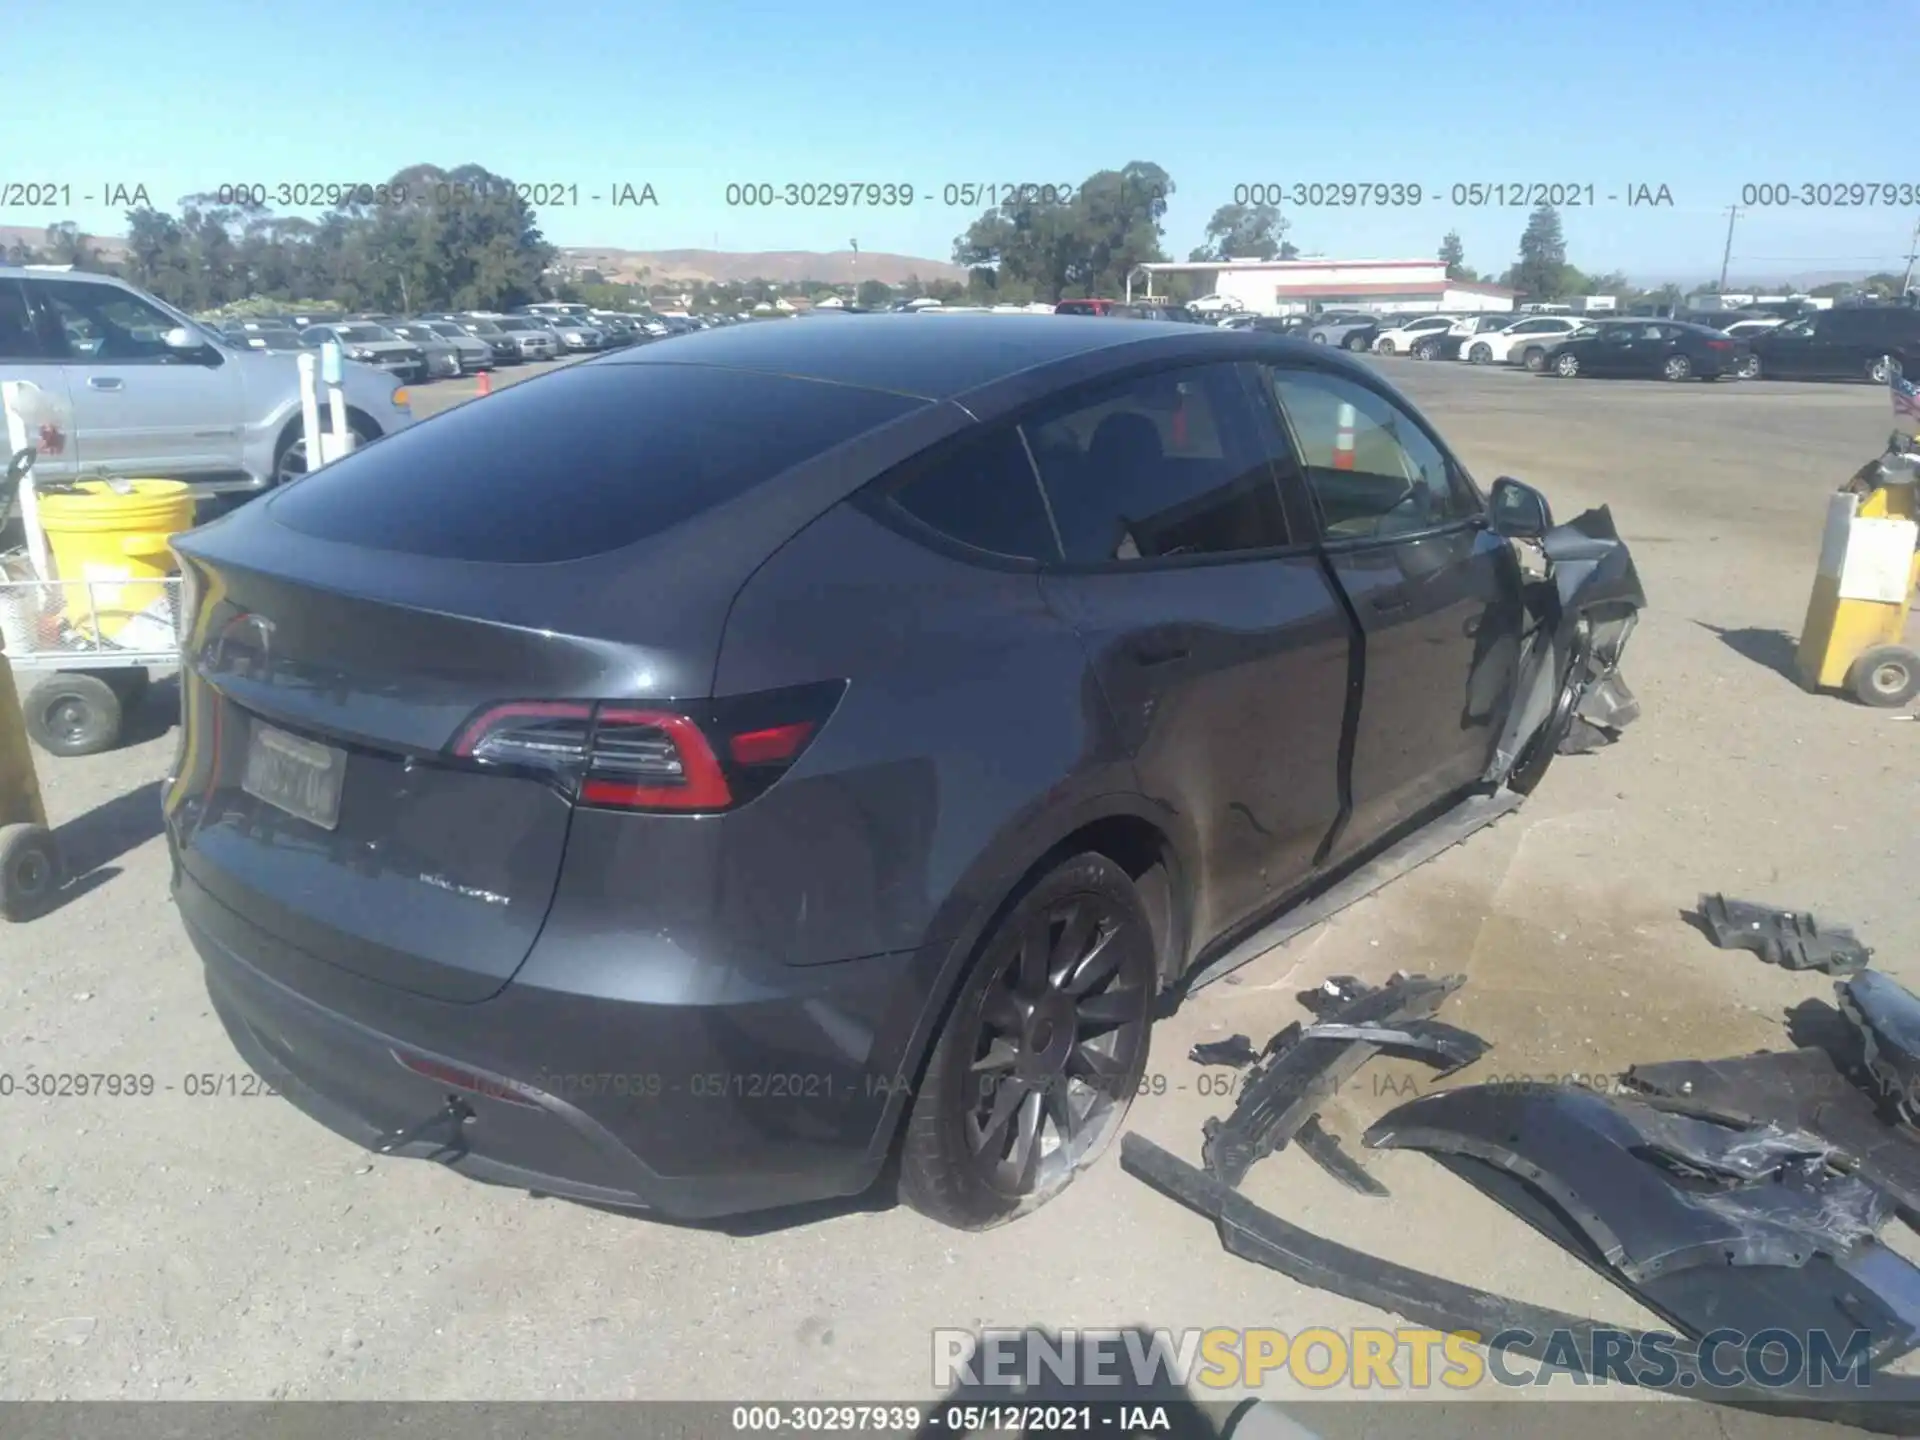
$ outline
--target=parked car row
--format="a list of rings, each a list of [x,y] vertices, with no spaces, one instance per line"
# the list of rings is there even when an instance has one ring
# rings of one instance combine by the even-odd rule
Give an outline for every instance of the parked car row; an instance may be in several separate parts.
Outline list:
[[[455,377],[497,367],[615,349],[738,321],[739,316],[696,317],[599,311],[584,305],[544,303],[524,307],[512,314],[491,311],[437,312],[408,317],[369,313],[344,316],[313,314],[268,315],[212,323],[218,337],[236,346],[257,351],[296,353],[333,341],[339,343],[350,360],[375,366],[408,383]]]

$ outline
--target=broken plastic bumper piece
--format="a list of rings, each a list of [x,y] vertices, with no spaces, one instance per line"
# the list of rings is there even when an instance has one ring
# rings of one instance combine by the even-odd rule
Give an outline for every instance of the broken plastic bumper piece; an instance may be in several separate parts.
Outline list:
[[[1872,953],[1849,929],[1822,928],[1811,913],[1772,908],[1715,894],[1702,895],[1697,911],[1713,943],[1721,949],[1747,949],[1765,961],[1790,970],[1817,969],[1837,975],[1853,974],[1866,967]]]
[[[1881,972],[1868,970],[1835,985],[1840,1008],[1861,1038],[1866,1066],[1880,1090],[1909,1125],[1920,1124],[1920,998]]]

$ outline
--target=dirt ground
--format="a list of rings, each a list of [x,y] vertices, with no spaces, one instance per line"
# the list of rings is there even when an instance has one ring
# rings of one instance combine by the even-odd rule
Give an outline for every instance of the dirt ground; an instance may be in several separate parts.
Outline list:
[[[930,1398],[935,1327],[1334,1326],[1398,1323],[1225,1254],[1208,1225],[1121,1172],[1113,1151],[1053,1204],[1008,1229],[965,1237],[875,1202],[724,1228],[673,1227],[476,1185],[429,1165],[373,1159],[272,1098],[186,1098],[183,1076],[245,1072],[207,1005],[195,959],[169,908],[155,784],[174,745],[161,683],[142,743],[103,757],[40,763],[49,808],[83,877],[69,903],[30,927],[0,931],[0,1072],[117,1070],[157,1076],[154,1097],[0,1101],[0,1398],[345,1399]],[[1259,1041],[1300,1012],[1294,993],[1332,974],[1465,973],[1469,982],[1442,1014],[1496,1046],[1469,1078],[1616,1073],[1633,1063],[1785,1046],[1788,1009],[1815,1020],[1832,984],[1712,949],[1680,916],[1706,890],[1806,908],[1859,929],[1888,973],[1920,989],[1920,920],[1906,887],[1920,870],[1912,757],[1920,726],[1799,688],[1789,674],[1828,492],[1880,447],[1891,420],[1884,392],[1861,386],[1565,382],[1468,366],[1381,362],[1432,415],[1483,484],[1508,473],[1543,487],[1562,516],[1607,501],[1633,547],[1651,601],[1625,666],[1646,714],[1617,747],[1561,762],[1517,814],[1195,998],[1156,1031],[1151,1069],[1165,1088],[1135,1105],[1131,1125],[1181,1155],[1197,1159],[1201,1123],[1224,1105],[1199,1089],[1188,1046],[1239,1031]],[[1628,1323],[1653,1324],[1618,1291],[1417,1153],[1368,1154],[1391,1199],[1360,1201],[1293,1152],[1256,1167],[1249,1195],[1317,1233],[1532,1301]],[[1425,1071],[1375,1062],[1325,1112],[1351,1149],[1368,1121],[1424,1084]],[[1784,1434],[1806,1426],[1669,1403],[1655,1421],[1662,1434]]]

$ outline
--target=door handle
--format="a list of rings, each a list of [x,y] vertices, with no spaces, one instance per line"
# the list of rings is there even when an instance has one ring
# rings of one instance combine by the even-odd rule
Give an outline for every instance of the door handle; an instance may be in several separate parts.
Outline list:
[[[108,376],[94,376],[87,379],[89,388],[102,391],[119,391],[124,389],[124,383],[121,378]]]
[[[1394,613],[1405,610],[1411,606],[1412,600],[1404,588],[1398,588],[1371,596],[1369,602],[1372,609],[1383,614]]]
[[[1187,658],[1189,651],[1185,646],[1144,644],[1133,647],[1131,653],[1136,662],[1144,667],[1148,667],[1171,663]]]

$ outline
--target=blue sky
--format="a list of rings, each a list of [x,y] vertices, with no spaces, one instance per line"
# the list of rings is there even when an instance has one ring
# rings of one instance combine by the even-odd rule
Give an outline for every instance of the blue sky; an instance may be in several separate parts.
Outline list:
[[[285,6],[222,0],[41,6],[10,40],[6,106],[13,135],[0,181],[70,184],[72,206],[0,209],[0,224],[37,225],[68,217],[99,233],[123,229],[116,211],[81,199],[108,183],[145,184],[158,205],[221,183],[377,182],[408,163],[477,163],[517,180],[579,187],[583,205],[540,212],[552,242],[645,248],[860,249],[945,257],[973,214],[939,203],[944,183],[1078,181],[1096,169],[1153,159],[1174,176],[1165,246],[1182,259],[1235,186],[1267,182],[1554,183],[1595,187],[1598,204],[1562,212],[1572,262],[1583,267],[1689,280],[1718,272],[1729,206],[1748,182],[1920,182],[1907,127],[1875,117],[1915,58],[1911,6],[1887,0],[1591,3],[1223,0],[1204,6],[995,1],[931,12],[869,0],[816,0],[812,5],[476,1],[428,6],[353,0]],[[1444,193],[1416,208],[1289,208],[1292,239],[1306,251],[1354,259],[1432,255],[1447,229],[1461,232],[1469,265],[1493,271],[1512,261],[1525,210],[1453,207]],[[1753,207],[1736,223],[1733,273],[1898,268],[1920,210]],[[907,210],[744,209],[724,203],[728,182],[897,181],[936,193]],[[623,183],[654,185],[659,206],[621,210],[586,199]],[[1628,208],[1628,186],[1669,187],[1672,208]],[[103,55],[102,45],[130,47],[91,82],[74,58]]]

